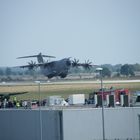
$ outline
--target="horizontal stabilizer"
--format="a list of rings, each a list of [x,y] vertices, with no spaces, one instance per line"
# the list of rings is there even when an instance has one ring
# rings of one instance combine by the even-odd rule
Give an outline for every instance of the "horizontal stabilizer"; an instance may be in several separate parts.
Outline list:
[[[28,56],[18,57],[17,59],[25,58],[38,57],[44,57],[55,58],[55,56],[46,55],[42,55],[40,52],[38,55],[32,55]]]

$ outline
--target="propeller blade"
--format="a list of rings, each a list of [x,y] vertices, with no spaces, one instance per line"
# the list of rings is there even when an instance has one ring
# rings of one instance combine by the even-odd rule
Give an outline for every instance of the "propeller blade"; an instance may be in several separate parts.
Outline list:
[[[32,61],[28,62],[28,65],[26,67],[30,68],[28,69],[31,70],[37,67],[37,66],[36,62],[35,62],[31,60]]]
[[[81,64],[81,67],[82,65],[85,69],[89,70],[93,65],[91,64],[93,63],[88,60],[85,60],[85,63]]]
[[[74,60],[72,62],[72,66],[75,67],[79,66],[79,60],[74,58]]]

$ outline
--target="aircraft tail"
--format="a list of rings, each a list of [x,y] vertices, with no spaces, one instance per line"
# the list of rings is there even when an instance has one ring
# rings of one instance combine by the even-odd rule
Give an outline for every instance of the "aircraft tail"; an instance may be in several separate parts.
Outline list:
[[[54,56],[44,55],[43,56],[40,52],[38,55],[34,55],[28,56],[18,57],[17,59],[25,58],[36,57],[37,57],[38,63],[44,63],[44,61],[43,57],[45,57],[56,58]]]

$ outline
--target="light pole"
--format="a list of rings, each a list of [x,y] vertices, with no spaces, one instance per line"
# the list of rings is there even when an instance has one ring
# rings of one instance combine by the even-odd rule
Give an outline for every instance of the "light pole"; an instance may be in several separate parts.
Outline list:
[[[103,78],[102,74],[103,68],[96,68],[96,71],[99,71],[100,73],[101,87],[102,103],[102,126],[103,136],[103,140],[105,140],[105,132],[104,119],[104,101],[103,88],[103,82],[102,78],[103,80],[102,76]]]
[[[42,140],[42,119],[41,106],[41,97],[40,88],[41,82],[40,81],[36,81],[34,82],[38,84],[38,88],[39,98],[39,113],[40,127],[40,140]]]

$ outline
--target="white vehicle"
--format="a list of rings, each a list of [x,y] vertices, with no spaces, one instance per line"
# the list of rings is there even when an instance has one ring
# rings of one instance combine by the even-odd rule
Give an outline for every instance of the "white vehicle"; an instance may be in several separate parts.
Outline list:
[[[68,106],[68,103],[64,100],[65,99],[60,96],[49,96],[47,99],[47,105],[50,106]]]
[[[68,99],[68,103],[71,105],[82,104],[80,105],[85,104],[85,95],[83,94],[72,94],[74,95],[70,95]]]
[[[133,97],[132,100],[132,106],[140,106],[140,91],[136,91],[138,92],[135,92]]]

